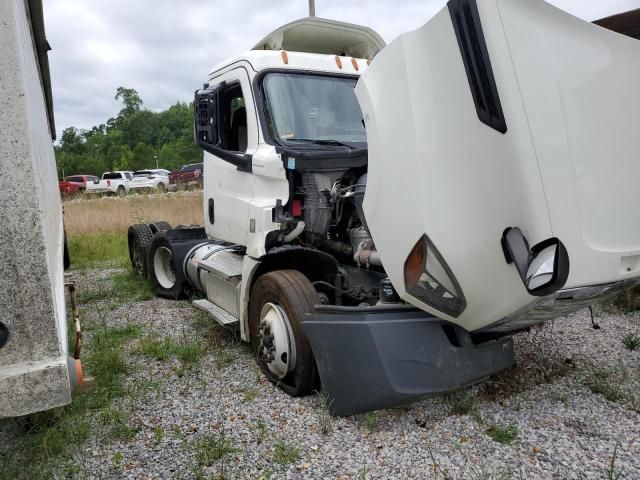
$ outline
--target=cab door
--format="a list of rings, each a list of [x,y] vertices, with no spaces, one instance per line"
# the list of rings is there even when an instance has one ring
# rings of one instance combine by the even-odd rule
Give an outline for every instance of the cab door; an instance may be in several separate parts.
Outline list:
[[[211,97],[215,97],[215,106],[210,112],[214,117],[207,121],[215,123],[215,132],[210,145],[202,144],[202,139],[198,140],[199,145],[205,149],[203,171],[204,179],[204,219],[206,232],[211,237],[246,246],[249,229],[249,210],[254,190],[254,177],[251,172],[250,159],[258,144],[258,124],[247,69],[242,66],[219,74],[212,74],[207,91],[212,92]],[[195,122],[198,131],[198,115]],[[196,95],[196,106],[199,99]]]

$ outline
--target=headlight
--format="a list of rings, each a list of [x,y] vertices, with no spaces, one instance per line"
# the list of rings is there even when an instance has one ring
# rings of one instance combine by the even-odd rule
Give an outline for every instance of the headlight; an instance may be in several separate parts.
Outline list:
[[[405,261],[404,272],[405,289],[407,293],[433,308],[449,316],[456,318],[466,309],[466,302],[460,286],[446,263],[433,244],[424,234],[414,247]]]

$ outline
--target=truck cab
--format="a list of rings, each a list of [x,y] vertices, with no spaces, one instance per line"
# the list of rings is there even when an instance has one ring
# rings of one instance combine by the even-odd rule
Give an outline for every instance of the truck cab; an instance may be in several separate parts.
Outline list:
[[[145,253],[150,281],[160,295],[178,298],[198,290],[205,298],[193,302],[223,324],[239,323],[242,340],[251,342],[261,369],[268,379],[293,396],[309,394],[323,385],[335,414],[344,415],[390,406],[476,382],[513,363],[512,334],[550,318],[580,309],[638,283],[640,269],[640,226],[635,215],[627,225],[621,220],[638,191],[629,184],[629,171],[637,172],[638,137],[629,130],[640,97],[632,84],[640,75],[638,41],[581,21],[541,1],[495,1],[453,0],[423,27],[401,36],[389,46],[370,28],[317,18],[302,19],[279,28],[257,43],[254,48],[213,68],[202,88],[195,92],[195,141],[204,151],[203,229],[176,229],[155,233]],[[594,201],[595,185],[610,196]],[[546,39],[534,47],[526,47],[530,37]],[[612,88],[615,78],[625,86],[621,91]],[[561,59],[572,58],[571,69]]]

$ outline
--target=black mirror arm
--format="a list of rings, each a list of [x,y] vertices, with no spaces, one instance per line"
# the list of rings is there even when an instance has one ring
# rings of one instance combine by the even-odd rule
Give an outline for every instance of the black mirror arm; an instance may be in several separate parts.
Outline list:
[[[521,230],[517,227],[508,227],[503,233],[501,241],[505,259],[508,264],[514,264],[524,284],[526,281],[526,273],[532,257],[529,247],[529,245]]]
[[[240,154],[229,152],[213,145],[202,142],[196,139],[196,142],[201,149],[236,166],[240,171],[252,173],[252,154]]]

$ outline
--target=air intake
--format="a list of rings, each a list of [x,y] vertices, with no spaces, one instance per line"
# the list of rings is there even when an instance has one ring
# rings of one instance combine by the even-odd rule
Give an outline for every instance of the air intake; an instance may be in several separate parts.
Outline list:
[[[481,122],[502,133],[506,133],[507,127],[497,89],[479,16],[476,0],[449,0],[448,7],[470,86],[478,117]]]

